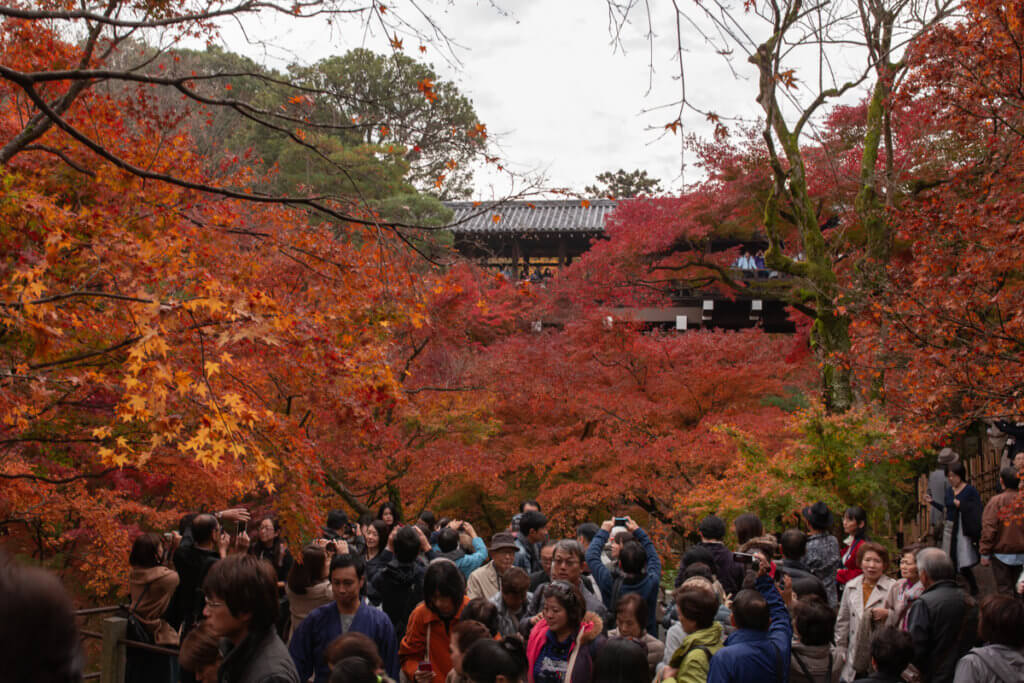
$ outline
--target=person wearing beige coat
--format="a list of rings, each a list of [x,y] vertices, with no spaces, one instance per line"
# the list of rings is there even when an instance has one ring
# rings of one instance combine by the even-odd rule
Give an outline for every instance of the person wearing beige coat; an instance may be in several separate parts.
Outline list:
[[[883,603],[895,580],[885,575],[889,562],[888,550],[879,544],[867,540],[858,551],[858,561],[862,574],[849,581],[845,587],[840,604],[835,633],[837,652],[844,656],[845,662],[840,679],[845,683],[849,682],[868,672],[870,668],[870,641],[873,631],[884,625],[885,615]]]

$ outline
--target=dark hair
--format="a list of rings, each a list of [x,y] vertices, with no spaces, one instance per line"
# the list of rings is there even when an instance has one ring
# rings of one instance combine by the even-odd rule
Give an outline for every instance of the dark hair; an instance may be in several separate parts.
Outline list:
[[[650,679],[646,647],[632,639],[626,638],[613,638],[606,641],[604,645],[598,650],[593,667],[592,683],[648,683]]]
[[[770,622],[770,613],[766,600],[758,591],[750,589],[743,589],[738,592],[733,601],[732,608],[732,614],[737,627],[766,632],[769,628]]]
[[[805,555],[807,542],[807,535],[802,531],[798,529],[788,529],[781,535],[779,544],[781,548],[781,552],[784,558],[798,560]]]
[[[883,571],[887,570],[890,564],[890,558],[888,550],[882,544],[871,541],[865,541],[859,548],[857,552],[856,559],[857,566],[859,567],[864,557],[867,552],[874,552],[879,556],[883,564]]]
[[[720,518],[714,515],[709,515],[702,520],[698,527],[698,531],[704,538],[714,540],[722,540],[726,533],[726,527],[724,521]]]
[[[475,642],[463,653],[462,666],[464,674],[474,683],[495,683],[498,676],[502,676],[511,683],[516,683],[525,679],[528,663],[524,644],[517,637],[500,640],[482,639]]]
[[[737,536],[738,542],[741,545],[753,538],[763,535],[763,524],[757,515],[753,513],[743,513],[735,519],[733,525]]]
[[[287,578],[287,587],[296,594],[303,595],[309,587],[321,581],[323,570],[327,562],[327,554],[323,547],[315,544],[309,544],[302,549],[301,561],[293,563]]]
[[[369,523],[363,526],[371,527],[378,533],[378,552],[379,552],[386,548],[391,527],[382,520],[374,519],[369,521]]]
[[[594,537],[599,530],[599,528],[597,524],[591,522],[587,522],[578,526],[576,530],[576,538],[584,537],[588,543],[592,542]]]
[[[204,622],[189,632],[181,643],[178,658],[179,664],[182,669],[197,674],[203,669],[217,664],[221,656],[219,649],[219,636],[213,632],[208,623]]]
[[[459,621],[452,629],[451,634],[451,638],[461,652],[465,653],[477,640],[491,638],[494,634],[485,624],[477,620],[465,617],[465,609]]]
[[[542,512],[536,511],[529,511],[522,514],[519,523],[519,530],[523,537],[528,536],[531,531],[544,528],[548,522],[547,518]]]
[[[213,539],[214,532],[218,529],[218,521],[213,515],[204,513],[195,516],[191,521],[192,535],[193,540],[196,544],[200,544],[208,542]]]
[[[404,526],[394,531],[394,539],[393,543],[394,553],[397,559],[401,563],[410,563],[414,561],[420,552],[420,541],[419,537],[412,527]]]
[[[694,545],[684,553],[682,561],[682,566],[688,568],[690,565],[698,563],[706,565],[714,574],[716,567],[715,560],[713,554],[706,547],[698,545]]]
[[[377,515],[377,519],[383,519],[383,515],[386,510],[390,510],[392,514],[393,518],[393,524],[398,523],[398,514],[396,508],[393,503],[389,502],[384,502],[379,507]]]
[[[646,630],[649,613],[647,602],[642,596],[636,593],[628,593],[620,598],[615,606],[615,613],[616,617],[624,610],[628,610],[634,617],[642,629]]]
[[[5,680],[47,683],[67,683],[81,680],[83,662],[80,647],[80,636],[71,599],[59,580],[54,574],[36,567],[23,567],[8,559],[0,551],[0,659],[3,663]]]
[[[986,643],[1002,645],[1018,650],[1024,646],[1024,602],[1017,598],[1001,594],[995,594],[984,597],[980,604],[980,618],[978,630],[979,637]]]
[[[357,523],[361,526],[367,526],[371,525],[375,518],[371,513],[365,512],[358,517]]]
[[[1004,488],[1008,490],[1019,490],[1019,476],[1017,470],[1013,467],[1005,467],[1000,470],[1000,478]]]
[[[537,512],[541,510],[541,506],[536,500],[530,499],[526,499],[520,503],[519,510],[520,514],[524,513],[524,508],[528,505],[530,505],[537,508]]]
[[[945,473],[947,477],[951,474],[957,475],[961,480],[965,481],[967,480],[966,469],[962,461],[957,461],[945,466]]]
[[[529,591],[530,583],[530,577],[523,568],[512,566],[501,576],[501,593],[514,593],[525,594]]]
[[[876,668],[880,674],[896,677],[900,675],[911,661],[914,655],[913,642],[909,633],[892,626],[884,626],[871,638],[870,652]]]
[[[359,656],[349,656],[338,661],[331,671],[330,683],[378,683],[379,678],[372,663],[363,657]]]
[[[633,533],[627,530],[623,529],[614,534],[612,538],[617,544],[622,545],[630,541],[635,540]]]
[[[129,565],[133,567],[146,568],[151,568],[161,564],[161,559],[162,539],[157,533],[143,533],[134,540],[129,557]]]
[[[827,602],[816,595],[812,594],[794,601],[791,608],[795,629],[802,643],[808,646],[817,646],[833,643],[836,618],[836,613]]]
[[[459,532],[451,527],[444,527],[438,534],[436,542],[441,552],[446,553],[456,550],[459,544]]]
[[[647,560],[647,554],[643,547],[637,541],[629,541],[622,545],[619,555],[619,561],[623,572],[631,579],[635,577],[638,579],[642,576]],[[630,581],[630,583],[635,583],[638,581]]]
[[[675,597],[677,607],[684,617],[694,621],[699,629],[704,629],[711,626],[717,614],[720,605],[718,596],[710,586],[683,585],[676,590]]]
[[[419,514],[418,520],[423,522],[427,527],[431,534],[437,527],[437,519],[434,513],[430,510],[424,510]]]
[[[329,577],[337,569],[341,569],[349,567],[353,567],[357,573],[357,578],[361,579],[364,577],[366,567],[365,562],[361,555],[350,553],[336,555],[332,558],[329,569]]]
[[[460,620],[469,620],[481,623],[486,627],[491,636],[497,635],[499,628],[499,616],[497,606],[488,599],[479,597],[469,600],[460,615]],[[467,648],[460,647],[461,651]]]
[[[697,577],[705,578],[709,581],[713,582],[715,579],[713,571],[709,565],[702,562],[694,562],[694,563],[687,565],[682,576],[681,583],[690,578]]]
[[[329,529],[336,530],[345,530],[349,523],[348,515],[342,510],[330,510],[327,516],[326,525]]]
[[[206,575],[203,585],[204,593],[222,600],[234,617],[244,613],[252,614],[249,628],[251,632],[258,632],[270,627],[275,623],[278,615],[279,603],[276,572],[271,564],[253,555],[235,554],[226,557],[214,563]]]
[[[854,505],[846,509],[843,516],[852,520],[858,523],[864,523],[853,533],[856,539],[867,539],[867,524],[868,522],[866,510],[859,506]]]
[[[375,670],[384,667],[375,641],[368,636],[359,632],[351,630],[334,639],[326,648],[325,657],[329,665],[333,667],[338,662],[349,657],[361,657],[371,663]]]
[[[554,598],[566,612],[569,627],[574,632],[578,631],[586,610],[585,600],[579,588],[565,581],[560,580],[551,582],[545,586],[542,597],[545,601],[549,598]]]
[[[823,582],[815,576],[811,575],[793,577],[791,586],[794,594],[799,600],[809,596],[815,596],[828,603],[828,597]]]
[[[917,543],[909,544],[901,548],[899,552],[899,557],[901,558],[905,555],[909,554],[915,556],[915,564],[916,562],[916,554],[921,550],[927,546],[923,543]]]
[[[249,547],[248,552],[269,561],[276,568],[280,568],[286,560],[282,548],[284,542],[280,535],[280,524],[276,517],[269,515],[264,515],[259,521],[256,527],[256,532],[258,535],[258,529],[265,521],[270,520],[273,526],[275,534],[271,542],[270,546],[265,546],[259,538],[255,538]]]
[[[433,605],[433,597],[438,594],[454,601],[457,609],[461,607],[465,595],[466,585],[462,573],[454,563],[448,560],[440,560],[432,562],[428,567],[423,578],[424,600],[429,608],[436,612]]]

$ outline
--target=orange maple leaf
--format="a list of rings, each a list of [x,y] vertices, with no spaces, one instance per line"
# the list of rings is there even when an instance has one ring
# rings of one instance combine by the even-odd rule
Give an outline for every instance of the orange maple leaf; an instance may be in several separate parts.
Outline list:
[[[396,32],[390,40],[391,47],[398,50],[403,50],[403,41],[398,37]]]
[[[581,206],[584,208],[589,208],[590,206],[590,201],[585,199],[581,201]]]

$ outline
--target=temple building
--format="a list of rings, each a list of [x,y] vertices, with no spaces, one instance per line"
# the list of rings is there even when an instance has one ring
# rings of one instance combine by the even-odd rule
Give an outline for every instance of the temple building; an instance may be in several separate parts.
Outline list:
[[[586,252],[594,240],[604,238],[606,217],[617,207],[618,201],[603,199],[588,200],[568,199],[564,200],[510,201],[497,203],[462,201],[445,203],[454,213],[450,229],[454,236],[454,247],[462,255],[486,267],[502,271],[511,278],[537,281],[553,274]],[[681,330],[708,328],[740,329],[761,325],[768,332],[794,332],[795,326],[788,318],[784,302],[768,297],[735,295],[731,298],[721,294],[681,287],[673,296],[673,306],[660,308],[633,308],[616,310],[612,314],[641,322],[649,326]],[[768,247],[765,239],[742,241],[727,238],[713,241],[709,248],[714,251],[742,246],[749,253]],[[738,268],[736,276],[753,281],[770,281],[779,275],[766,270]]]

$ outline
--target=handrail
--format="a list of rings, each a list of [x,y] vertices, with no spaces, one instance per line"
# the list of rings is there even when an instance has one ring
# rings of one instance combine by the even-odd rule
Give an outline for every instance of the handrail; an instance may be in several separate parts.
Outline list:
[[[118,639],[117,644],[150,652],[175,656],[179,655],[179,649],[145,643],[128,639]]]
[[[113,606],[104,606],[92,608],[88,608],[77,610],[75,612],[76,616],[84,616],[118,611],[122,607],[119,605],[115,605]]]

